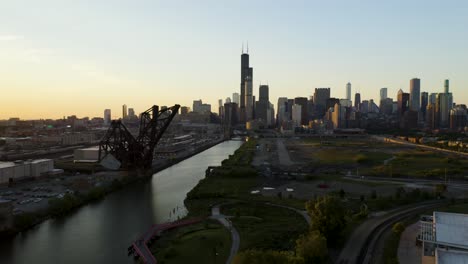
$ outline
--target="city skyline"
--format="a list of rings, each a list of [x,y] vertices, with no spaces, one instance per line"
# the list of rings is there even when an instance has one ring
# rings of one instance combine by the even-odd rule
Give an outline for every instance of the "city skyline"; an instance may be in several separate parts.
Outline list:
[[[359,91],[363,100],[373,99],[378,103],[380,87],[388,87],[388,97],[396,100],[398,89],[410,93],[409,81],[413,78],[421,79],[420,92],[443,93],[445,78],[450,80],[450,89],[459,104],[468,103],[468,78],[463,71],[467,67],[468,55],[465,51],[468,41],[467,37],[459,33],[468,20],[464,15],[468,5],[454,1],[441,3],[424,1],[388,3],[340,3],[299,2],[269,5],[261,1],[253,3],[245,14],[247,22],[239,22],[239,27],[228,26],[236,19],[235,12],[230,12],[220,20],[220,13],[226,9],[238,10],[244,8],[245,2],[222,4],[207,1],[197,5],[188,2],[183,8],[176,4],[143,2],[134,5],[129,1],[122,1],[116,8],[120,16],[114,16],[105,11],[110,2],[93,3],[94,11],[89,11],[87,3],[80,2],[61,4],[59,0],[28,4],[34,7],[23,11],[21,1],[0,4],[5,12],[0,21],[0,58],[4,62],[0,68],[2,96],[0,100],[0,120],[18,116],[23,119],[58,118],[69,115],[101,117],[105,108],[117,114],[123,104],[132,105],[137,113],[144,111],[149,104],[170,105],[177,103],[190,107],[196,98],[215,106],[219,98],[225,98],[239,91],[239,57],[242,43],[249,43],[250,64],[255,67],[253,90],[256,97],[260,83],[269,85],[270,101],[276,105],[278,97],[309,97],[317,87],[330,87],[332,97],[345,98],[345,84],[352,83],[351,99]],[[248,22],[251,26],[248,32],[238,29]],[[327,20],[320,13],[331,14],[333,19]],[[191,23],[193,31],[187,32],[186,23]],[[89,19],[90,23],[81,23],[80,17]],[[288,7],[288,15],[279,11]],[[214,38],[222,32],[223,38]],[[40,21],[32,26],[30,21]],[[196,67],[201,61],[204,67]]]

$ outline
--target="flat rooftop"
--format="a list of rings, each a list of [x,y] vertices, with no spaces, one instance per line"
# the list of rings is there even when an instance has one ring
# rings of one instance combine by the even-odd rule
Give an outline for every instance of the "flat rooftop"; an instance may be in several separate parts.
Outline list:
[[[95,151],[99,151],[99,146],[92,146],[94,147],[82,148],[76,150],[80,150]]]
[[[436,243],[443,243],[461,247],[468,248],[468,215],[466,214],[439,212],[436,211],[433,213],[434,217],[434,222],[436,229]]]
[[[452,263],[468,264],[468,252],[454,250],[450,250],[442,249],[438,248],[436,251],[436,264],[454,264]]]
[[[0,161],[0,169],[2,168],[6,168],[15,166],[16,165],[12,162],[6,162]]]

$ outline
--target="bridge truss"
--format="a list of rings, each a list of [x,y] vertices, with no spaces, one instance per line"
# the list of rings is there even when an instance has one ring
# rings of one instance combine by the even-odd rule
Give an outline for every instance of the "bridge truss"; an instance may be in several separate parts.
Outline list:
[[[135,138],[124,125],[121,120],[113,120],[108,130],[99,145],[99,163],[109,154],[119,161],[122,168],[142,168],[149,169],[152,165],[154,149],[179,109],[181,105],[175,105],[171,107],[160,109],[157,105],[153,105],[151,108],[140,114],[140,124],[138,136]]]

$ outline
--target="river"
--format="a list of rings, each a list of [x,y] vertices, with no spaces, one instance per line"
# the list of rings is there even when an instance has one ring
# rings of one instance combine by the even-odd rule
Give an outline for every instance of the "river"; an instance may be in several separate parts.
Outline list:
[[[153,224],[174,220],[178,217],[183,217],[186,213],[183,203],[187,193],[205,176],[205,171],[208,166],[217,166],[243,143],[239,141],[226,141],[177,164],[153,175],[151,180],[130,185],[109,195],[101,201],[81,208],[64,218],[48,220],[8,241],[1,241],[0,246],[0,263],[133,263],[133,257],[127,257],[127,247]]]

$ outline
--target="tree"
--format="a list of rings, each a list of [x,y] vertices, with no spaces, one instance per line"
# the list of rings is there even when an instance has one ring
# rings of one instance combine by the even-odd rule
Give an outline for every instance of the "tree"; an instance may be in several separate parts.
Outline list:
[[[405,229],[405,227],[403,223],[402,222],[398,222],[394,224],[392,228],[392,232],[397,235],[400,235]]]
[[[339,195],[341,199],[343,199],[345,195],[345,191],[341,188],[339,192]]]
[[[444,184],[437,184],[434,186],[434,190],[436,194],[437,195],[439,196],[447,190],[447,186]]]
[[[402,187],[400,187],[396,189],[395,193],[395,197],[396,199],[400,199],[405,193],[405,189]]]
[[[268,250],[264,251],[260,250],[247,250],[237,254],[234,258],[232,264],[305,264],[303,260],[299,257],[294,256],[291,252],[278,251]]]
[[[314,201],[310,201],[306,203],[306,208],[311,218],[311,229],[319,231],[323,235],[324,235],[329,245],[334,245],[341,237],[344,229],[346,225],[345,210],[341,203],[339,199],[333,196],[324,196]]]
[[[312,231],[305,235],[301,235],[299,239],[296,242],[296,256],[297,256],[303,259],[305,263],[327,263],[328,259],[327,241],[325,237],[317,231]]]

